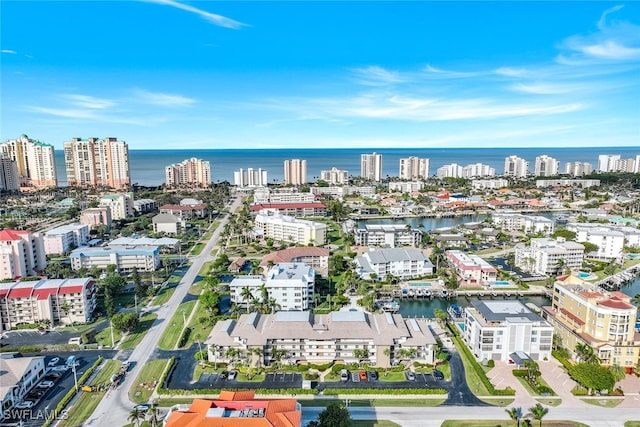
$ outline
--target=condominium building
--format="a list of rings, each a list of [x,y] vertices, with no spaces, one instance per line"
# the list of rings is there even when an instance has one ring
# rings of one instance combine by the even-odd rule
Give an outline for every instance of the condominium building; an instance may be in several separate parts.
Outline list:
[[[633,158],[629,158],[627,159],[621,159],[616,162],[615,167],[615,172],[626,173],[634,173],[634,172],[636,168],[635,163],[636,165],[636,160]]]
[[[617,162],[621,159],[621,155],[604,154],[598,156],[598,172],[615,172],[617,167]]]
[[[163,205],[159,208],[160,214],[171,214],[183,219],[200,218],[204,218],[206,215],[207,203],[202,203],[183,205],[184,204],[177,205],[171,204]]]
[[[111,209],[109,206],[102,206],[100,207],[92,208],[88,208],[81,211],[80,216],[80,223],[83,224],[88,225],[90,230],[94,229],[101,226],[105,226],[107,231],[111,229],[112,222]]]
[[[586,163],[578,162],[566,162],[565,172],[566,174],[577,177],[591,174],[593,171],[593,167],[590,163],[584,162]]]
[[[152,199],[139,199],[133,201],[133,208],[136,213],[142,214],[151,212],[157,209],[157,202]]]
[[[253,391],[246,390],[244,391],[221,391],[217,399],[194,399],[189,407],[172,407],[164,418],[164,427],[184,427],[188,426],[199,427],[225,427],[234,426],[257,427],[302,427],[302,406],[294,399],[256,399]]]
[[[494,179],[476,179],[472,180],[472,187],[477,190],[488,189],[496,189],[505,188],[509,186],[509,181],[505,179],[501,178]]]
[[[131,186],[128,144],[113,137],[108,137],[104,139],[92,138],[85,140],[78,138],[74,138],[70,141],[64,143],[64,152],[67,181],[69,186],[90,187],[108,187],[116,189],[123,189]]]
[[[301,192],[295,187],[272,188],[264,187],[254,189],[253,194],[253,204],[286,203],[311,203],[316,202],[316,195],[310,192]]]
[[[357,195],[370,198],[375,196],[376,192],[376,188],[373,186],[352,186],[347,185],[343,186],[315,187],[311,187],[311,193],[319,195],[327,195],[338,198],[342,198],[346,196]]]
[[[276,210],[282,214],[298,218],[299,217],[327,217],[327,209],[325,204],[320,202],[310,202],[308,203],[271,203],[255,204],[251,205],[249,209],[252,214],[256,214],[265,209]]]
[[[331,167],[333,168],[329,170],[322,170],[320,175],[320,179],[332,185],[341,185],[349,183],[349,174],[347,170],[341,170],[335,167]]]
[[[437,169],[436,174],[438,178],[463,178],[463,167],[455,163],[452,164],[445,165]]]
[[[371,154],[361,154],[361,171],[360,176],[365,179],[378,182],[382,180],[382,155],[375,152]]]
[[[430,322],[425,319],[403,319],[401,315],[388,313],[372,314],[361,311],[340,311],[327,314],[314,314],[308,311],[286,312],[281,311],[274,314],[264,314],[254,313],[241,315],[238,320],[232,319],[217,322],[206,341],[209,362],[230,362],[230,347],[236,350],[253,365],[268,366],[277,361],[286,364],[314,363],[319,364],[340,361],[347,364],[364,362],[379,367],[389,367],[401,361],[416,362],[432,364],[435,358],[436,340],[430,328]],[[248,353],[254,347],[262,351]]]
[[[355,245],[366,246],[374,246],[395,248],[401,246],[407,246],[416,247],[420,245],[423,232],[418,229],[408,228],[404,225],[384,224],[365,224],[363,228],[358,228],[354,230],[355,240]]]
[[[10,140],[0,144],[0,153],[5,153],[11,160],[15,161],[21,188],[22,187],[45,188],[50,187],[57,187],[58,183],[57,179],[55,158],[53,146],[37,140],[32,140],[26,135],[21,135],[18,139]]]
[[[262,209],[256,216],[254,222],[254,233],[258,236],[266,239],[270,238],[282,242],[289,242],[301,245],[306,245],[311,244],[315,246],[323,246],[326,242],[327,226],[323,223],[297,219],[293,217],[283,215],[274,209]]]
[[[559,171],[559,161],[552,157],[545,155],[535,157],[534,176],[553,176],[558,175]]]
[[[72,270],[76,271],[83,267],[89,270],[93,268],[99,268],[105,270],[110,265],[115,265],[118,273],[132,272],[134,267],[140,272],[151,272],[160,267],[160,252],[158,246],[119,246],[113,245],[104,247],[83,247],[73,250],[70,255],[71,266]]]
[[[375,279],[383,280],[389,275],[403,279],[418,278],[433,274],[434,270],[434,266],[422,251],[418,249],[392,248],[385,248],[381,249],[370,249],[354,259],[356,266],[356,271],[362,279],[368,280]]]
[[[543,361],[551,358],[551,354],[554,328],[542,318],[528,309],[525,305],[518,301],[494,301],[474,301],[464,311],[464,325],[462,336],[464,341],[479,361],[498,360],[522,365],[525,360]]]
[[[23,357],[17,357],[17,353],[4,353],[0,355],[0,400],[2,411],[0,411],[0,421],[4,421],[7,418],[11,417],[11,410],[14,406],[23,401],[29,391],[46,375],[47,371],[45,363],[45,356]]]
[[[562,339],[562,345],[578,357],[575,351],[577,344],[586,345],[592,349],[602,365],[609,366],[617,365],[622,367],[630,374],[638,364],[640,356],[640,337],[635,331],[637,319],[637,307],[631,304],[631,297],[621,292],[606,292],[574,276],[570,276],[555,282],[553,290],[552,307],[543,307],[543,316],[554,328],[554,332]]]
[[[479,177],[491,177],[496,175],[495,168],[488,165],[480,163],[476,163],[474,164],[470,164],[462,168],[462,177],[468,179]]]
[[[229,284],[231,302],[249,307],[252,300],[264,302],[262,291],[263,287],[268,294],[268,299],[272,299],[277,310],[294,311],[307,310],[312,305],[315,288],[315,272],[307,263],[279,263],[274,265],[265,276],[256,275],[238,276]],[[246,287],[251,293],[252,297],[248,299],[243,295]]]
[[[397,191],[405,193],[408,193],[420,191],[425,187],[425,181],[396,181],[394,182],[389,182],[389,191]]]
[[[504,171],[504,176],[508,176],[516,178],[527,178],[528,173],[529,162],[524,159],[514,155],[505,158]]]
[[[565,226],[568,230],[576,233],[575,240],[579,242],[586,242],[591,243],[597,246],[596,251],[587,254],[589,258],[605,260],[616,260],[621,261],[624,254],[624,250],[625,246],[634,247],[640,247],[640,231],[636,228],[594,223],[569,223]]]
[[[301,185],[307,183],[307,160],[294,159],[292,160],[284,160],[284,185]]]
[[[234,185],[241,188],[246,188],[268,186],[268,176],[267,171],[260,168],[258,169],[249,168],[247,169],[242,169],[234,172]]]
[[[555,275],[560,274],[565,270],[572,270],[581,268],[584,255],[584,246],[576,242],[568,241],[560,237],[556,239],[546,238],[532,238],[528,247],[523,243],[518,243],[515,247],[515,265],[524,271],[542,275]]]
[[[47,266],[46,255],[44,249],[43,238],[39,233],[35,233],[24,230],[19,230],[5,229],[0,231],[0,280],[37,275]]]
[[[494,213],[492,216],[492,222],[494,226],[499,227],[506,231],[522,231],[525,233],[531,234],[542,233],[546,235],[549,235],[553,233],[555,229],[555,224],[553,220],[542,216],[526,215],[515,213]]]
[[[91,320],[92,314],[96,307],[97,286],[93,278],[77,278],[75,279],[45,279],[22,282],[21,281],[0,283],[0,319],[2,323],[1,330],[8,330],[15,329],[17,325],[37,323],[48,321],[51,325],[62,324],[85,323]]]
[[[78,247],[85,246],[90,241],[89,229],[88,225],[75,223],[77,224],[69,224],[54,228],[46,232],[43,239],[44,243],[44,250],[47,255],[55,255],[64,254],[69,251]]]
[[[536,180],[536,188],[555,187],[557,186],[562,187],[570,187],[587,188],[600,186],[600,180],[594,179],[548,179],[544,180]]]
[[[399,178],[405,180],[416,180],[427,179],[429,176],[429,166],[430,160],[427,158],[420,158],[412,156],[408,158],[401,158],[399,161]]]
[[[102,196],[99,203],[99,207],[109,207],[110,209],[112,220],[120,220],[133,217],[135,213],[134,208],[133,193],[121,193],[119,194],[107,194]]]
[[[18,191],[20,187],[20,183],[17,166],[16,162],[10,158],[9,154],[5,152],[0,152],[0,193],[5,191],[10,192]]]
[[[264,268],[279,263],[304,263],[308,265],[323,277],[327,277],[328,273],[328,262],[330,250],[326,248],[316,247],[310,247],[292,247],[278,251],[273,251],[266,255],[261,259],[260,266]]]
[[[166,213],[162,213],[155,215],[152,219],[152,224],[154,233],[164,233],[172,235],[180,234],[186,230],[186,221],[182,218],[172,214]]]
[[[483,286],[488,285],[497,280],[497,269],[482,258],[476,255],[470,255],[464,252],[457,250],[446,250],[445,255],[450,264],[454,267],[460,284],[470,286]]]
[[[185,186],[189,186],[203,188],[211,187],[211,169],[210,162],[201,159],[191,158],[176,164],[172,164],[165,167],[165,183],[167,187],[172,188]]]

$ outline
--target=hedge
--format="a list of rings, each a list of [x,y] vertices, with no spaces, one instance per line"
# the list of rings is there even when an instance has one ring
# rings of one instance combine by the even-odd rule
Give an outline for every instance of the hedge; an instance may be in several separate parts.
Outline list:
[[[158,388],[158,394],[169,395],[195,395],[193,394],[202,395],[216,395],[220,394],[223,389],[196,389],[192,390],[180,389],[172,389]],[[291,395],[302,394],[310,395],[319,393],[316,389],[303,389],[299,388],[285,389],[265,389],[259,388],[255,389],[255,393],[264,395],[287,394]],[[246,389],[224,387],[224,391],[246,391]]]
[[[58,414],[60,414],[77,393],[81,386],[85,384],[85,383],[97,368],[103,361],[103,357],[99,356],[92,366],[82,375],[78,381],[78,389],[74,388],[70,389],[58,404],[55,409],[44,423],[43,427],[49,426],[55,419]]]
[[[166,386],[166,381],[173,369],[175,364],[175,356],[171,356],[168,363],[160,379],[158,384],[160,385],[158,388],[158,392]]]
[[[309,363],[308,366],[310,368],[315,369],[319,371],[323,371],[332,367],[333,363],[334,362],[328,362],[324,364],[317,364]]]
[[[423,388],[401,389],[376,388],[367,388],[363,389],[323,389],[323,395],[356,395],[360,394],[375,395],[435,395],[447,394],[446,389],[433,389]]]

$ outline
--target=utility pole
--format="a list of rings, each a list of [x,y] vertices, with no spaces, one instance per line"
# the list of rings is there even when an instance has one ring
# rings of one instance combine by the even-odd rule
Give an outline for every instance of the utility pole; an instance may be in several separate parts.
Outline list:
[[[112,348],[116,347],[115,346],[114,338],[113,325],[112,320],[110,320],[110,330],[111,334]]]

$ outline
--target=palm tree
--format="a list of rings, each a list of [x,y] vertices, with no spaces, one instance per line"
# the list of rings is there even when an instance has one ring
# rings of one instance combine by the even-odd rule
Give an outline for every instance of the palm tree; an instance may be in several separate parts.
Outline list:
[[[73,323],[72,322],[71,317],[71,305],[66,301],[60,305],[60,309],[63,310],[68,317],[69,319],[69,324]]]
[[[530,415],[535,419],[539,421],[539,426],[541,427],[542,425],[542,419],[546,416],[549,411],[549,409],[543,406],[539,403],[538,403],[533,407],[529,408]]]
[[[509,409],[505,409],[505,410],[509,415],[511,419],[516,421],[517,423],[517,427],[519,427],[520,423],[521,418],[522,419],[523,415],[523,411],[521,407],[516,407]]]
[[[252,304],[254,300],[255,299],[250,288],[248,286],[244,286],[241,291],[240,296],[244,301],[246,305],[246,311],[249,312],[250,301]]]
[[[127,420],[132,422],[131,423],[139,427],[141,420],[143,420],[145,416],[144,412],[141,411],[137,409],[133,409],[129,414]]]
[[[147,415],[148,415],[148,420],[151,425],[151,427],[158,427],[160,423],[160,418],[159,420],[160,413],[159,409],[157,407],[153,406],[149,411]]]

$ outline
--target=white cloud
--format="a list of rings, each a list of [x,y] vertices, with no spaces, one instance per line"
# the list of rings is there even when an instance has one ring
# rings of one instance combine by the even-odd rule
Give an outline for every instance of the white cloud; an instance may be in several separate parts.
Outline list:
[[[8,49],[2,49],[0,52],[4,54],[9,54],[16,55],[17,53],[16,51]]]
[[[239,29],[248,25],[224,16],[208,12],[198,8],[172,0],[143,0],[143,1],[172,7],[196,14],[213,24],[221,27],[235,29]]]
[[[408,76],[403,76],[400,72],[388,70],[379,66],[370,66],[365,68],[355,68],[351,70],[355,75],[359,83],[371,86],[383,86],[383,85],[400,83],[408,81]]]
[[[516,77],[521,76],[527,74],[527,70],[522,68],[501,67],[496,69],[495,68],[494,72],[499,75],[511,77]]]
[[[599,44],[583,46],[578,47],[581,51],[587,55],[607,59],[619,60],[636,59],[640,58],[640,48],[631,48],[619,45],[617,42],[610,40]]]
[[[81,95],[67,94],[62,97],[69,100],[71,104],[80,107],[91,109],[105,109],[116,105],[116,102],[108,99],[99,98],[86,95]]]
[[[598,22],[598,28],[602,30],[606,28],[606,19],[609,14],[620,10],[625,6],[623,5],[616,5],[606,10],[602,13],[599,21]]]
[[[134,90],[135,101],[146,104],[156,105],[170,107],[177,107],[190,105],[198,102],[194,99],[179,95],[148,91],[139,89]]]
[[[430,65],[426,65],[423,70],[427,73],[422,75],[427,77],[444,78],[466,78],[479,76],[485,74],[485,72],[465,72],[446,70],[434,67]]]

